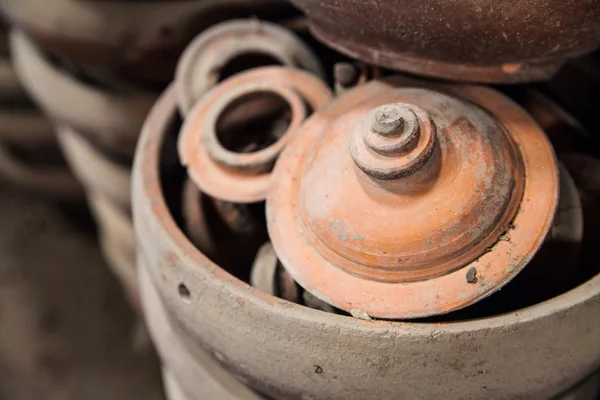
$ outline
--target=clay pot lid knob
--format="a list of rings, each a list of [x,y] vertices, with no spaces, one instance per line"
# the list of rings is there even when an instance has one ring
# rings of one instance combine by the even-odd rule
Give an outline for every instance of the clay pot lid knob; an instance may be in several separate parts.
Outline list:
[[[401,103],[393,103],[378,107],[370,112],[361,129],[357,129],[351,136],[349,146],[350,153],[355,163],[365,173],[376,179],[395,179],[412,174],[427,161],[433,152],[435,143],[435,126],[431,124],[429,114],[425,111],[417,107]]]

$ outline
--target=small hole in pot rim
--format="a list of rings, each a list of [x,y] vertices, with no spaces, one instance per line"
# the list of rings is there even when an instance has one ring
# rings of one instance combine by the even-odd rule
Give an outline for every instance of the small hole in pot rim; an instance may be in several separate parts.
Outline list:
[[[180,297],[185,301],[189,301],[191,297],[191,294],[189,290],[185,284],[181,283],[178,286],[178,292]]]

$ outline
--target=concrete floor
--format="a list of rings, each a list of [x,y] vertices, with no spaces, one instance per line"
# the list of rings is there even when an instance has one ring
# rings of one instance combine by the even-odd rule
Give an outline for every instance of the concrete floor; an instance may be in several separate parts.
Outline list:
[[[93,236],[82,225],[81,218],[67,218],[57,206],[40,198],[20,193],[0,181],[0,400],[71,400],[109,400],[132,399],[159,400],[163,399],[158,362],[146,338],[140,331],[136,318],[126,302],[117,283],[105,266]]]

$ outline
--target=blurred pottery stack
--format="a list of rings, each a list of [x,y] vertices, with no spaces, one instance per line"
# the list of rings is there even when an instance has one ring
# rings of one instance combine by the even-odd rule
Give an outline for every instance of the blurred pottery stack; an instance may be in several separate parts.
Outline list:
[[[39,110],[27,93],[20,81],[10,56],[8,27],[0,20],[0,176],[5,180],[34,194],[42,195],[61,201],[76,201],[82,198],[83,192],[80,185],[74,177],[65,163],[58,146],[52,123]]]
[[[199,32],[219,21],[239,16],[259,15],[279,17],[290,15],[290,7],[283,2],[273,0],[101,1],[60,0],[49,2],[42,0],[1,0],[2,10],[11,29],[9,41],[14,63],[14,70],[3,62],[1,66],[3,91],[7,79],[18,76],[27,92],[47,117],[26,118],[20,114],[12,112],[7,116],[12,124],[26,124],[18,129],[34,131],[26,137],[37,143],[45,140],[53,144],[56,136],[66,160],[83,188],[92,212],[98,224],[100,245],[111,268],[120,281],[133,305],[139,309],[139,298],[135,263],[136,249],[131,216],[130,186],[132,161],[142,124],[161,89],[171,80],[179,54],[188,42]],[[63,191],[76,191],[80,188],[63,167],[61,174],[45,167],[39,175],[18,169],[3,157],[3,168],[14,174],[27,175],[15,177],[22,182],[25,178],[41,180],[48,186],[50,180],[40,175],[49,175]],[[41,186],[34,181],[32,186]]]

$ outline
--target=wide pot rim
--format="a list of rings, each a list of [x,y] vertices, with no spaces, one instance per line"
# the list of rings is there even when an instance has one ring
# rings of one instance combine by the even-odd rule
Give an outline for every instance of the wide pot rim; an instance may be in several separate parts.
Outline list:
[[[149,231],[149,227],[155,230],[170,256],[180,259],[190,270],[182,273],[192,273],[205,283],[221,286],[231,295],[266,312],[285,318],[309,318],[317,322],[341,324],[349,328],[358,329],[397,328],[400,333],[415,334],[419,332],[447,330],[472,331],[497,327],[504,327],[547,316],[591,300],[600,295],[600,274],[572,289],[558,296],[528,307],[507,313],[477,319],[442,323],[375,320],[363,320],[352,317],[326,313],[295,304],[259,291],[225,271],[202,254],[191,242],[177,224],[167,205],[160,176],[159,163],[163,142],[167,133],[158,129],[169,125],[176,113],[175,92],[173,86],[169,86],[152,109],[144,126],[136,152],[133,177],[134,215],[136,222],[136,232],[139,237]],[[151,271],[151,275],[160,288],[159,271]],[[144,252],[145,240],[139,240],[142,254]]]

